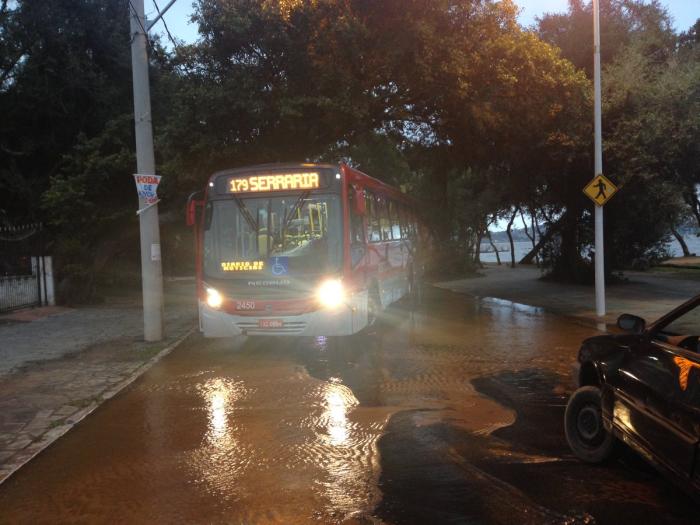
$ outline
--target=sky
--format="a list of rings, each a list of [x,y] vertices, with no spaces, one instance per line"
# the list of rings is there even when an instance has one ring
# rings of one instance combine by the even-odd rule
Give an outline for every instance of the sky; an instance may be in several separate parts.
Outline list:
[[[660,4],[667,8],[674,22],[674,28],[678,31],[684,31],[694,24],[697,19],[700,18],[700,0],[661,0]],[[522,10],[519,19],[522,25],[528,26],[534,23],[536,17],[548,12],[567,12],[568,0],[515,0],[515,2]]]
[[[193,12],[193,0],[177,0],[164,16],[165,22],[174,38],[190,43],[194,42],[198,37],[197,26],[189,21]],[[546,13],[566,12],[569,0],[514,0],[521,9],[519,20],[522,25],[527,27],[534,24],[536,17],[541,16]],[[700,0],[661,0],[660,3],[667,8],[673,20],[674,29],[680,32],[688,29],[700,16]],[[171,48],[171,46],[162,22],[158,22],[153,31],[162,35],[162,42],[166,47]],[[153,18],[158,15],[152,0],[144,0],[147,18]],[[162,9],[167,5],[168,0],[156,0],[157,5]],[[501,221],[493,229],[497,231],[505,229],[505,222]]]
[[[193,0],[176,0],[175,4],[169,9],[164,18],[173,36],[188,43],[194,42],[198,36],[196,24],[190,23],[189,20],[193,11]],[[673,19],[675,30],[680,31],[687,30],[700,16],[700,0],[661,0],[661,4],[667,8]],[[519,20],[523,26],[530,26],[535,22],[535,18],[549,12],[566,12],[568,0],[514,0],[521,9]],[[145,0],[145,9],[148,18],[155,18],[157,13],[152,0]],[[159,22],[154,28],[154,32],[162,34],[164,46],[170,47],[162,22]],[[169,0],[156,0],[157,5],[162,9],[167,4]]]

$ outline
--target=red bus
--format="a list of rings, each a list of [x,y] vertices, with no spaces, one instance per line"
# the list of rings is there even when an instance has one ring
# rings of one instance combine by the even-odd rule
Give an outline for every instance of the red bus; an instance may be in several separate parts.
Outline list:
[[[414,202],[399,190],[346,165],[314,164],[273,164],[221,171],[211,175],[202,200],[191,197],[188,203],[188,224],[195,228],[197,286],[199,305],[200,328],[206,337],[257,335],[341,336],[353,334],[374,323],[382,309],[411,292],[421,273],[416,254],[418,231]]]

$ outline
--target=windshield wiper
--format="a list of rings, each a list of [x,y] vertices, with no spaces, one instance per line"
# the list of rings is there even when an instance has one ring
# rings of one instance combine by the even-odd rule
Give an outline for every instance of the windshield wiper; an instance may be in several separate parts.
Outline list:
[[[259,226],[257,222],[253,217],[241,199],[235,195],[233,195],[233,199],[236,203],[244,218],[254,232],[257,234]]]
[[[284,223],[282,229],[282,245],[284,246],[285,236],[286,238],[286,232],[291,221],[297,211],[301,206],[310,193],[310,191],[306,191],[301,193],[295,203],[289,211],[289,213],[285,216]]]

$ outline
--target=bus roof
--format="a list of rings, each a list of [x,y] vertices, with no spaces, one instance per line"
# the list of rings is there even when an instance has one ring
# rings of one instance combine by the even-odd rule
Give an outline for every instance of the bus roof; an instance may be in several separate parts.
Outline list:
[[[404,193],[397,188],[345,164],[341,164],[342,167],[348,175],[349,182],[358,183],[364,187],[375,191],[381,193],[386,196],[402,201],[409,205],[414,206],[418,203],[414,199]]]

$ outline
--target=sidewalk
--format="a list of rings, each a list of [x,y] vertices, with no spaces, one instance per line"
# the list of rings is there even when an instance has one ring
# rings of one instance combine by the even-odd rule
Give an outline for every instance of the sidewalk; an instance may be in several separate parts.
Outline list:
[[[165,340],[157,343],[143,342],[143,320],[139,297],[131,295],[108,299],[104,305],[77,309],[57,308],[28,310],[0,317],[0,483],[96,408],[136,378],[196,326],[196,307],[193,282],[165,283]]]
[[[542,281],[540,269],[534,267],[518,266],[514,268],[504,265],[487,264],[477,277],[434,283],[439,287],[480,297],[492,297],[542,308],[557,314],[575,317],[595,324],[599,322],[595,312],[595,295],[593,286],[572,285]],[[632,313],[640,316],[651,322],[696,294],[700,293],[700,277],[696,280],[682,278],[684,274],[669,272],[660,273],[651,272],[626,272],[625,276],[630,282],[608,286],[606,291],[607,313],[604,320],[607,325],[614,325],[619,315],[623,313]]]

